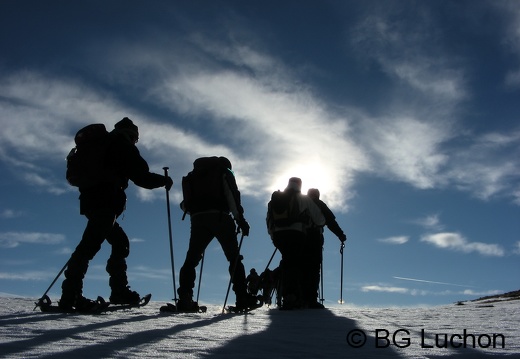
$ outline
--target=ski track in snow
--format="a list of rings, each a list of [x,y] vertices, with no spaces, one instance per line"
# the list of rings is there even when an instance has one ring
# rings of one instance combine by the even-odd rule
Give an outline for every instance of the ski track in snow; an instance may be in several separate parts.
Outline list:
[[[210,305],[206,314],[161,314],[158,308],[166,303],[152,301],[146,307],[97,315],[42,313],[37,309],[33,311],[35,299],[21,298],[0,298],[0,358],[272,358],[480,358],[493,357],[520,358],[520,300],[499,302],[490,307],[478,302],[466,302],[462,305],[415,308],[374,308],[338,306],[323,310],[282,311],[264,306],[248,314],[221,314],[221,306]],[[495,347],[489,341],[498,333],[505,339],[504,348],[498,336]],[[456,335],[448,348],[443,348],[444,338]],[[463,332],[466,330],[466,347],[454,348],[463,345]],[[360,348],[363,337],[363,332],[367,338]],[[475,345],[468,334],[475,337]],[[440,338],[437,345],[435,337]]]

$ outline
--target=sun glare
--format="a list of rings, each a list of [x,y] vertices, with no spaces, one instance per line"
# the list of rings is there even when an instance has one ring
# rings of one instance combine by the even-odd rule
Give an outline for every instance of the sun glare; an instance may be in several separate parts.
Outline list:
[[[325,169],[321,164],[299,164],[294,166],[293,166],[278,177],[276,179],[273,185],[273,190],[282,190],[286,188],[289,178],[294,177],[299,177],[302,181],[302,193],[306,194],[309,188],[318,188],[322,194],[329,192],[332,188],[332,182],[330,176],[330,172]]]

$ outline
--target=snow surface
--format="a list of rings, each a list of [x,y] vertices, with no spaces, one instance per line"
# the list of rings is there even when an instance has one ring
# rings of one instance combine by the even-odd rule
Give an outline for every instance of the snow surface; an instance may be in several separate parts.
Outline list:
[[[373,308],[338,306],[323,310],[282,311],[264,306],[248,314],[221,314],[221,306],[209,305],[205,314],[161,314],[158,309],[166,303],[153,301],[143,308],[96,315],[54,314],[33,311],[35,299],[2,297],[0,301],[0,358],[305,358],[471,358],[494,357],[520,358],[520,300],[501,301],[490,304],[486,302],[466,302],[462,305],[453,305],[417,308]],[[366,343],[359,348],[353,347],[362,343],[362,330],[366,335]],[[444,337],[454,339],[444,349]],[[466,348],[463,337],[466,332]],[[405,338],[410,338],[409,346]],[[395,332],[395,344],[392,339]]]

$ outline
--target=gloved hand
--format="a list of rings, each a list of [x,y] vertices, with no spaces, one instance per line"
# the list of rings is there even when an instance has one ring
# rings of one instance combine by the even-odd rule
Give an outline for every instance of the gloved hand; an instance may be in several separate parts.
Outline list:
[[[245,237],[249,235],[250,227],[247,221],[242,216],[237,222],[238,227],[239,227]]]
[[[173,179],[172,181],[171,177],[167,176],[165,179],[165,187],[167,191],[169,191],[173,185]]]
[[[344,234],[342,234],[342,235],[338,237],[341,242],[344,243],[347,239],[346,235]]]

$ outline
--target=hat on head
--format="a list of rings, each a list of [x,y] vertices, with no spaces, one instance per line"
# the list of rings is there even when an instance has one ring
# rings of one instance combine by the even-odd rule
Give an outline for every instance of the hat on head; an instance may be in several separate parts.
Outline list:
[[[225,168],[229,168],[227,169],[232,170],[232,166],[231,163],[228,158],[222,156],[218,158],[220,162]]]
[[[302,181],[300,178],[296,177],[292,177],[291,179],[290,177],[288,184],[287,189],[292,189],[296,191],[301,192]]]
[[[308,190],[307,194],[309,197],[319,199],[320,197],[320,192],[319,190],[315,188],[312,188]]]
[[[139,137],[139,135],[138,128],[127,116],[120,121],[115,124],[114,128],[118,130],[122,130],[131,132],[135,137],[136,141]]]

